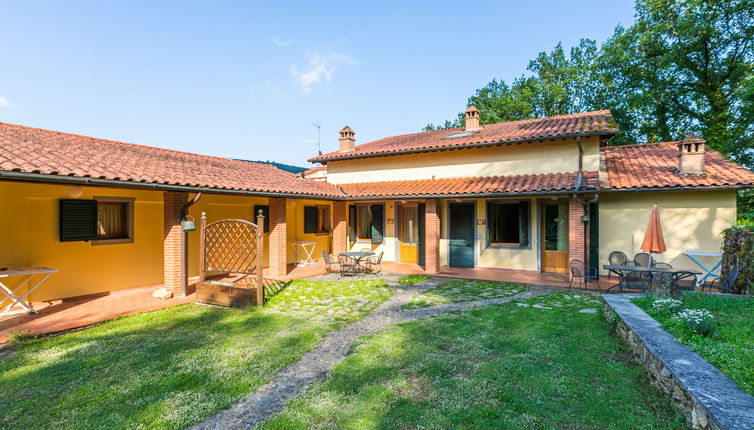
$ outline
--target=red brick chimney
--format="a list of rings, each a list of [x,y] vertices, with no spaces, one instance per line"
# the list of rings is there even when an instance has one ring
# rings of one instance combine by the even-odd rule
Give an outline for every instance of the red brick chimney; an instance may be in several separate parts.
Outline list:
[[[469,106],[465,112],[465,131],[475,131],[481,129],[479,118],[479,113],[478,109],[474,106]]]
[[[690,133],[678,143],[679,152],[678,155],[679,165],[678,172],[682,174],[695,174],[697,175],[705,173],[705,139]]]
[[[339,151],[344,152],[353,151],[355,148],[355,133],[349,126],[345,126],[339,133]]]

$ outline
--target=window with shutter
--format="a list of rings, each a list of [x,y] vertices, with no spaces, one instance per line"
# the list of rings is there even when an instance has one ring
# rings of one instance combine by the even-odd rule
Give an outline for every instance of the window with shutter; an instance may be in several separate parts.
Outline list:
[[[528,201],[522,201],[520,202],[488,202],[487,207],[487,218],[488,240],[488,245],[495,245],[521,247],[529,247],[529,230],[530,206]]]
[[[317,233],[317,206],[304,206],[304,233]]]
[[[96,225],[97,233],[96,240],[92,242],[95,245],[115,244],[132,243],[134,238],[133,230],[134,222],[134,203],[135,199],[124,197],[109,197],[95,196],[95,200],[97,204],[97,220]]]
[[[384,237],[384,206],[381,204],[372,204],[371,207],[371,241],[374,245],[382,242]]]
[[[72,199],[61,199],[59,202],[59,238],[61,242],[82,241],[94,240],[97,236],[97,202],[94,200]]]
[[[322,234],[329,233],[330,229],[330,210],[329,206],[317,206],[317,233]]]

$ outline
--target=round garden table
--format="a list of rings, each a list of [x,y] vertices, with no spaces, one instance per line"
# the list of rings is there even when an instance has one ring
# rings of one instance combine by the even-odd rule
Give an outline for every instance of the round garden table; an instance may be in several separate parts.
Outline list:
[[[344,252],[339,254],[340,256],[344,256],[354,260],[355,265],[354,272],[359,273],[367,273],[368,269],[363,263],[364,260],[376,254],[374,252],[358,251],[353,252]]]

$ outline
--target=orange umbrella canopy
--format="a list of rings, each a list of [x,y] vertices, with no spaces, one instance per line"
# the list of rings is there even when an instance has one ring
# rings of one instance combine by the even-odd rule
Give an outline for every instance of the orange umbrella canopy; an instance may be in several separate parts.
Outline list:
[[[666,249],[661,226],[658,205],[656,201],[653,206],[648,225],[641,248],[643,251],[651,253],[663,253]]]

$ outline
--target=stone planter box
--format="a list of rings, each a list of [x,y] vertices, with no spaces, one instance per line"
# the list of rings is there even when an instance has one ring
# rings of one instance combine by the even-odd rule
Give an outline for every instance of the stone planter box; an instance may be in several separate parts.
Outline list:
[[[256,286],[250,285],[236,285],[231,283],[214,281],[198,282],[196,288],[197,302],[228,307],[241,308],[248,308],[251,306],[260,306],[261,304],[256,303]]]
[[[653,384],[670,396],[673,406],[683,412],[690,427],[696,429],[750,430],[754,428],[754,398],[742,390],[724,374],[686,346],[681,344],[670,334],[663,329],[658,322],[629,300],[640,294],[616,294],[602,296],[605,302],[604,312],[608,320],[615,323],[615,331],[631,351],[638,362],[646,369]]]

